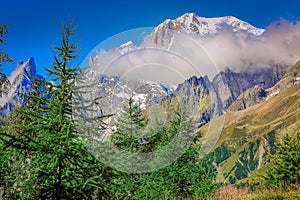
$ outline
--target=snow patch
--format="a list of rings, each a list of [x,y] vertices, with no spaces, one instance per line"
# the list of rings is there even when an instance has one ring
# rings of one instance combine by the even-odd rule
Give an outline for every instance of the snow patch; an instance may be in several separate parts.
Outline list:
[[[133,99],[135,102],[136,103],[140,106],[141,109],[146,109],[146,104],[147,94],[137,94],[133,96]]]
[[[218,30],[223,28],[225,26],[223,25],[231,26],[234,32],[241,31],[245,31],[253,35],[258,36],[262,34],[265,30],[263,29],[257,28],[248,23],[245,22],[235,17],[231,16],[220,17],[210,18],[201,17],[197,15],[194,13],[187,13],[183,15],[174,20],[169,20],[171,19],[166,20],[160,25],[157,27],[168,27],[167,24],[171,23],[179,27],[181,32],[191,33],[195,34],[199,34],[203,36],[206,35],[211,35],[216,34]],[[154,30],[156,31],[159,29],[157,28]]]

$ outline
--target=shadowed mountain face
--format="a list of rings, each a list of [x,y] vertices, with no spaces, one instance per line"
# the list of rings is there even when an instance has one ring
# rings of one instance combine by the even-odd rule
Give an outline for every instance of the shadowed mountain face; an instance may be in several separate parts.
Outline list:
[[[225,113],[229,107],[242,93],[255,86],[261,88],[260,93],[258,98],[265,96],[261,90],[264,90],[273,86],[285,75],[285,68],[283,67],[276,66],[272,68],[261,69],[254,72],[235,72],[228,69],[223,72],[218,73],[211,82],[207,77],[192,77],[178,86],[174,93],[176,95],[180,95],[184,97],[184,101],[190,105],[199,110],[198,122],[200,127],[208,122],[216,116],[219,116]],[[254,90],[250,90],[248,95],[252,96],[258,91]],[[249,105],[253,105],[257,102],[261,102],[257,99],[249,103]]]
[[[265,100],[267,96],[267,92],[265,89],[258,85],[257,85],[252,88],[249,89],[243,93],[233,102],[229,108],[230,111],[236,111],[243,110],[249,107],[257,104]]]

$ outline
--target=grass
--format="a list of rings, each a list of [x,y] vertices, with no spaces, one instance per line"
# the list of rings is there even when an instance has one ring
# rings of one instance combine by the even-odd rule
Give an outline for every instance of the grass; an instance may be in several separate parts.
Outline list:
[[[211,150],[212,151],[223,144],[227,144],[228,147],[236,150],[228,159],[222,162],[218,170],[219,174],[218,177],[221,182],[227,182],[227,179],[224,180],[224,174],[233,173],[232,169],[239,158],[239,154],[241,151],[249,146],[249,142],[254,142],[259,139],[263,142],[263,151],[259,150],[254,157],[262,159],[257,155],[262,152],[265,157],[265,152],[268,152],[270,147],[265,135],[271,131],[275,131],[276,140],[280,139],[286,132],[290,132],[295,128],[297,123],[299,123],[300,111],[300,84],[297,84],[286,89],[276,96],[270,97],[268,100],[244,110],[235,112],[229,111],[225,114],[225,120],[222,132],[217,142]],[[257,174],[261,175],[264,173],[266,166],[262,164],[261,168],[251,172],[249,178],[243,179],[241,181],[249,180],[250,182],[260,181]],[[207,134],[214,134],[213,132],[207,133],[211,124],[207,124],[200,129],[204,137],[211,138],[215,136]],[[206,140],[207,144],[211,143]]]

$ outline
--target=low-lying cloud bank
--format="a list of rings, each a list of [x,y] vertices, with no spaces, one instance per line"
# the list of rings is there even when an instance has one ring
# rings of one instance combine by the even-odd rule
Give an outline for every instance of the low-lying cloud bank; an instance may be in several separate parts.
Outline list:
[[[292,22],[282,19],[279,22],[275,22],[268,26],[263,34],[259,36],[250,35],[242,31],[234,32],[231,27],[226,28],[219,31],[215,35],[209,36],[187,35],[179,33],[169,37],[168,44],[162,47],[145,41],[142,47],[132,49],[126,53],[121,53],[117,50],[111,51],[107,51],[101,50],[99,54],[93,61],[96,70],[100,73],[104,73],[116,75],[133,79],[143,79],[141,80],[160,82],[166,84],[178,84],[193,75],[200,76],[208,75],[211,78],[222,69],[229,68],[237,71],[244,70],[255,70],[259,68],[273,66],[278,64],[284,66],[291,66],[300,59],[300,24],[298,21]]]
[[[228,67],[236,70],[254,67],[264,67],[279,64],[285,66],[289,66],[300,60],[300,22],[291,22],[284,19],[279,20],[281,21],[275,22],[268,26],[263,34],[257,37],[250,36],[243,32],[234,33],[232,30],[226,29],[219,32],[214,36],[196,39],[206,50],[208,54],[217,66],[221,69]]]

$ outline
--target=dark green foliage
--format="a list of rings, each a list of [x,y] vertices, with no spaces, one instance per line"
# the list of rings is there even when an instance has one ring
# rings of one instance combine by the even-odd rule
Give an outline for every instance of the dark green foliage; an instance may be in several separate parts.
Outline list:
[[[235,173],[235,177],[239,180],[240,180],[247,177],[248,175],[246,171],[245,172],[245,168],[238,160],[235,165],[236,169],[234,175]]]
[[[6,173],[5,192],[5,198],[12,199],[90,199],[95,195],[104,195],[103,188],[102,166],[88,151],[80,140],[72,115],[74,104],[74,82],[82,69],[71,67],[71,61],[75,59],[76,45],[71,43],[71,38],[73,31],[70,24],[63,25],[63,34],[61,47],[55,47],[54,64],[48,70],[52,82],[37,79],[32,92],[29,92],[24,108],[16,108],[13,113],[15,120],[8,120],[6,131],[1,134],[1,138],[4,142],[6,147],[13,150],[14,154],[7,159],[13,174]],[[43,83],[47,87],[45,92],[39,88]],[[45,97],[50,95],[50,99]]]
[[[131,199],[163,199],[179,197],[199,198],[202,199],[207,196],[211,196],[217,188],[215,182],[216,171],[209,165],[208,165],[206,160],[203,160],[198,163],[193,163],[189,162],[185,164],[181,161],[174,162],[173,164],[162,169],[151,173],[137,174],[128,174],[114,171],[115,178],[112,175],[110,181],[107,186],[107,193],[109,193],[109,199],[112,199],[117,196],[121,199],[127,198]]]
[[[270,167],[265,178],[269,184],[278,186],[287,187],[300,182],[300,132],[298,131],[294,136],[286,135],[282,140],[282,142],[276,144],[276,150],[274,155],[271,155],[271,160]]]
[[[204,159],[200,159],[198,154],[200,149],[199,145],[192,143],[189,149],[179,158],[169,165],[161,169],[146,173],[136,174],[129,174],[111,169],[111,172],[108,192],[109,194],[109,199],[117,198],[122,199],[163,199],[183,197],[188,198],[195,198],[202,199],[207,196],[213,195],[216,188],[215,180],[216,170]],[[135,143],[134,152],[152,152],[165,146],[171,141],[178,132],[178,131],[184,127],[188,130],[191,130],[192,124],[190,119],[186,110],[176,110],[171,116],[171,118],[165,125],[158,123],[155,129],[152,129],[155,133],[153,136],[145,137],[147,144],[139,144],[137,140],[138,136],[134,141],[129,134],[119,137],[120,132],[118,131],[112,136],[114,143],[120,145],[120,148],[132,150],[133,145],[128,143],[121,143],[118,141],[127,141],[127,138]],[[138,122],[144,122],[145,120],[140,114],[141,120]],[[130,145],[131,148],[126,148],[126,145]],[[195,138],[196,141],[200,135]]]
[[[4,92],[5,94],[8,90],[10,85],[9,81],[6,76],[2,71],[2,67],[1,69],[2,64],[6,62],[11,63],[13,62],[13,60],[8,54],[4,52],[0,49],[0,96],[1,98]],[[1,25],[0,26],[0,45],[7,43],[4,37],[8,32],[7,26],[3,24]]]
[[[5,158],[9,157],[12,153],[12,149],[5,147],[4,143],[0,140],[0,194],[1,192],[1,186],[6,186],[7,182],[5,179],[5,174],[7,174],[11,172],[8,159]],[[6,76],[2,71],[1,65],[6,62],[12,63],[13,59],[9,57],[9,55],[0,49],[0,98],[9,90],[10,84],[10,83]],[[4,37],[8,32],[7,26],[3,24],[1,25],[0,26],[0,45],[7,43]],[[4,132],[4,129],[2,125],[4,124],[2,117],[5,113],[2,113],[2,107],[0,110],[1,114],[0,119],[1,126],[0,129],[0,133]]]
[[[130,97],[126,102],[118,116],[116,118],[117,123],[116,125],[117,131],[112,135],[111,139],[114,144],[115,145],[120,148],[124,150],[135,152],[142,151],[146,149],[146,146],[143,144],[141,144],[141,140],[145,140],[143,133],[143,129],[144,129],[147,123],[147,119],[143,116],[142,110],[139,106],[139,105],[135,103],[132,97]]]
[[[252,171],[256,169],[258,165],[258,159],[255,159],[255,155],[257,152],[260,144],[260,140],[259,139],[254,143],[250,142],[249,145],[249,163],[248,161],[249,170]]]
[[[208,157],[210,162],[212,163],[215,162],[218,167],[222,162],[226,160],[234,153],[234,149],[231,149],[227,148],[225,144],[223,142],[222,145],[218,147],[212,152],[209,153],[207,157]]]
[[[0,140],[0,187],[7,188],[10,184],[8,178],[7,180],[7,176],[13,176],[11,165],[11,159],[14,159],[14,149],[6,147],[2,140]],[[1,133],[2,132],[4,131],[2,127]]]
[[[6,39],[4,38],[5,34],[9,33],[8,32],[7,26],[5,24],[1,24],[0,27],[0,44],[4,44],[6,43]],[[0,68],[4,62],[8,62],[12,63],[13,61],[13,59],[9,57],[9,55],[1,50],[0,51]]]
[[[236,178],[232,176],[230,176],[229,179],[229,183],[231,184],[235,184],[236,182]]]
[[[267,134],[267,140],[269,144],[270,148],[270,153],[273,154],[275,153],[276,146],[275,145],[276,138],[275,137],[275,131],[273,130],[271,131]]]
[[[239,154],[239,158],[235,165],[235,173],[234,171],[235,177],[239,180],[240,180],[249,176],[250,172],[256,169],[258,165],[258,159],[255,158],[255,156],[258,150],[260,144],[260,140],[259,139],[254,143],[255,142],[250,142],[249,144],[249,148],[247,149],[242,150]]]
[[[227,159],[231,156],[232,152],[232,150],[231,152],[228,148],[227,149],[223,143],[220,147],[216,148],[215,153],[214,151],[215,155],[215,160],[217,164],[218,165],[223,162],[223,161]]]

